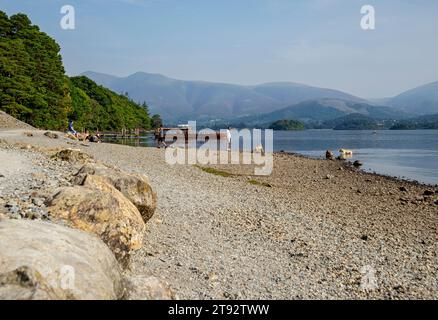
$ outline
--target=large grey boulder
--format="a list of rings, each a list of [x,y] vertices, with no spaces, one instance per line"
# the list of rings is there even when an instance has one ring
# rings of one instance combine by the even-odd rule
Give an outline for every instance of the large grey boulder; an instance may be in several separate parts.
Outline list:
[[[51,198],[46,201],[46,204],[50,217],[56,221],[61,221],[70,226],[99,236],[108,246],[112,250],[120,264],[126,269],[129,265],[131,252],[141,248],[145,229],[145,224],[138,210],[121,192],[116,189],[103,177],[94,175],[87,175],[85,180],[82,186],[67,187],[59,189]]]
[[[147,176],[141,174],[127,173],[116,168],[110,167],[100,163],[87,163],[80,169],[73,179],[72,183],[79,185],[83,185],[86,180],[87,175],[97,175],[104,178],[136,206],[145,222],[147,222],[153,215],[156,209],[157,203],[157,197],[150,184]]]
[[[51,223],[38,221],[0,219],[0,299],[91,299],[120,299],[124,294],[123,283],[120,269],[114,256],[105,244],[96,237],[87,233]]]

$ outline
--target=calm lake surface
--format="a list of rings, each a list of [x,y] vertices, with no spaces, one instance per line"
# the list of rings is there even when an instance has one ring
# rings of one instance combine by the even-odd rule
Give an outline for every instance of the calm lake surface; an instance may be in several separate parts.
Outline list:
[[[363,170],[421,182],[431,184],[438,184],[438,130],[407,130],[351,131],[319,130],[306,130],[308,131],[292,132],[278,131],[274,133],[274,147],[276,151],[281,150],[295,152],[317,158],[323,158],[327,149],[334,151],[344,148],[353,150],[354,155],[351,161],[358,160],[363,162]]]
[[[360,131],[308,130],[304,131],[274,131],[274,151],[282,151],[293,152],[317,158],[324,158],[326,149],[334,151],[336,155],[339,149],[344,148],[353,150],[354,154],[350,161],[359,160],[363,162],[363,170],[421,182],[431,184],[438,184],[438,130],[399,130]],[[140,146],[154,146],[153,136],[149,135],[136,140],[106,140],[112,142]]]

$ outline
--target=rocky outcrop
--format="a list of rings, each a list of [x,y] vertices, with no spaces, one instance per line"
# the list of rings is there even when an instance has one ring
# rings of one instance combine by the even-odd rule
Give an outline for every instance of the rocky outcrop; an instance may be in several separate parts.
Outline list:
[[[124,292],[120,270],[116,260],[111,252],[105,244],[95,236],[73,229],[47,222],[3,219],[0,222],[0,300],[7,299],[118,299],[123,297]]]
[[[44,133],[44,137],[45,136],[51,139],[58,139],[59,137],[59,135],[53,132],[48,131]]]
[[[88,175],[97,175],[102,177],[119,191],[136,206],[144,220],[145,223],[152,217],[156,209],[157,203],[157,198],[156,194],[152,189],[146,176],[141,174],[133,174],[124,172],[115,168],[112,168],[102,164],[92,163],[88,163],[80,169],[73,179],[73,183],[79,185],[83,185]]]
[[[78,163],[81,164],[87,163],[93,161],[93,160],[92,156],[91,156],[86,153],[85,153],[78,149],[73,149],[67,148],[69,149],[64,149],[56,153],[53,157],[53,158],[57,159],[76,164]]]
[[[71,226],[97,235],[107,244],[123,267],[128,267],[129,263],[130,252],[141,248],[145,225],[139,212],[135,206],[119,191],[109,184],[105,178],[94,175],[87,175],[82,186],[67,187],[59,189],[46,203],[47,209],[52,219],[59,220]]]

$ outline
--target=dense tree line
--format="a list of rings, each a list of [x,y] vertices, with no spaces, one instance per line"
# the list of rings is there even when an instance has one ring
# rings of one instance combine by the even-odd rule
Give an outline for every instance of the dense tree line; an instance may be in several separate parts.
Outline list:
[[[39,30],[37,26],[33,25],[27,16],[23,14],[18,14],[8,17],[4,12],[0,11],[0,109],[19,119],[39,128],[54,129],[65,129],[69,119],[74,119],[76,128],[85,128],[91,130],[113,130],[137,128],[149,129],[152,125],[146,104],[141,105],[131,100],[126,96],[117,94],[97,84],[86,77],[77,77],[69,78],[65,74],[59,47],[55,40]]]
[[[305,128],[304,124],[300,122],[295,120],[286,119],[284,120],[279,120],[272,123],[269,127],[269,129],[278,130],[282,130],[295,131],[304,130]]]
[[[73,108],[70,118],[75,122],[75,128],[85,128],[93,130],[106,130],[110,129],[114,130],[124,128],[145,128],[149,129],[151,126],[151,121],[146,104],[140,105],[134,102],[124,95],[117,94],[108,89],[96,84],[95,82],[84,76],[70,78],[69,84]]]

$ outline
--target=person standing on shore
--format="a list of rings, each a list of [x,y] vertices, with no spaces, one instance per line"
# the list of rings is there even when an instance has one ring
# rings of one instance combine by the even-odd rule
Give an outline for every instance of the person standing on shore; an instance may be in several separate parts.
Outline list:
[[[230,129],[232,128],[228,127],[226,131],[227,139],[227,150],[230,151],[231,151],[231,133]]]
[[[154,137],[155,143],[157,148],[159,148],[160,138],[160,129],[158,126],[156,129],[155,127],[154,133]]]
[[[167,148],[167,145],[165,141],[165,132],[163,127],[161,125],[159,129],[158,146],[156,147],[161,148],[161,146],[164,146],[164,148]]]

